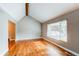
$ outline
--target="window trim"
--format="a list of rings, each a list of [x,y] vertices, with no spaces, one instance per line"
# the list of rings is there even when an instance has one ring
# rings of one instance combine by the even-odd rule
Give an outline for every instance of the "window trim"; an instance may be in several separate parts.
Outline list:
[[[67,26],[67,37],[66,41],[60,39],[59,41],[60,41],[67,42],[68,40],[68,20],[69,19],[65,18],[64,19],[52,22],[47,24],[47,35],[46,36],[50,38],[52,38],[48,36],[48,24],[51,24],[59,22],[66,20]],[[53,38],[51,39],[53,39],[57,41],[58,41],[57,39]]]

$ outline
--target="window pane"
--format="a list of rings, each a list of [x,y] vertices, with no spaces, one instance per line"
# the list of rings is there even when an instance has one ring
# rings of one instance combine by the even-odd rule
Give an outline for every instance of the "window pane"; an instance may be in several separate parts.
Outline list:
[[[62,21],[50,24],[48,24],[48,27],[46,28],[48,28],[47,32],[47,36],[53,38],[57,40],[67,41],[67,20],[64,20]]]
[[[61,40],[66,42],[67,40],[67,20],[65,20],[61,22],[61,27],[60,25],[61,29]]]

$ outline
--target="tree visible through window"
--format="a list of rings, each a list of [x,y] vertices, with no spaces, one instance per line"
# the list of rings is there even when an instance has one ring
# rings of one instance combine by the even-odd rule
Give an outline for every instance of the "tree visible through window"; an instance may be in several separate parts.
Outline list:
[[[61,21],[53,23],[47,25],[47,30],[48,28],[47,32],[47,36],[53,38],[57,40],[61,40],[67,42],[67,20],[62,20],[64,21]]]

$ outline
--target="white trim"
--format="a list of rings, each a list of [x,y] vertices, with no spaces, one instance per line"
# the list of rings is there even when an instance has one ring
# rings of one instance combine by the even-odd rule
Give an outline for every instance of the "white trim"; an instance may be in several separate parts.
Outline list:
[[[11,19],[8,20],[14,23],[16,23],[16,21]]]
[[[22,40],[31,40],[36,39],[40,39],[42,37],[38,37],[36,38],[23,38]],[[18,41],[22,39],[16,39],[16,41]]]
[[[41,37],[44,39],[60,47],[61,48],[62,48],[67,51],[77,56],[79,56],[79,54],[73,51],[62,46],[55,43],[51,41],[46,39],[47,38]]]
[[[4,52],[0,54],[0,56],[4,56],[8,51],[9,50],[5,50]]]

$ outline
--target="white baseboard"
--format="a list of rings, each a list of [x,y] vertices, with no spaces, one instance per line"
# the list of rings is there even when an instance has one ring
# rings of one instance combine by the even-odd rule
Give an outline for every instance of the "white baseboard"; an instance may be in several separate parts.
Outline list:
[[[35,38],[28,38],[16,39],[16,41],[21,40],[31,40],[36,39],[40,39],[42,37],[37,37]]]
[[[62,46],[57,44],[56,43],[49,40],[43,37],[41,38],[46,39],[44,40],[48,41],[60,47],[61,48],[62,48],[67,51],[77,56],[79,56],[79,54],[73,51]]]

